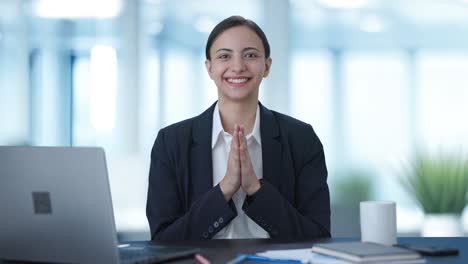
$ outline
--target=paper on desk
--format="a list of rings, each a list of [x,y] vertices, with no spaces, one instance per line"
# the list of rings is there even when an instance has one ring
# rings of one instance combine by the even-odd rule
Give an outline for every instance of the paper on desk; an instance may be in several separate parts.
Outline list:
[[[348,264],[353,263],[347,261],[341,260],[330,256],[320,255],[322,254],[313,253],[310,248],[306,248],[302,249],[278,250],[271,250],[257,253],[257,255],[262,256],[281,259],[281,258],[290,259],[295,259],[299,260],[303,263],[326,264]]]
[[[303,249],[277,250],[271,250],[263,252],[256,253],[257,255],[267,257],[279,259],[283,258],[286,259],[295,259],[299,260],[303,263],[324,264],[352,264],[353,262],[342,260],[337,258],[316,253],[312,252],[310,248],[305,248]],[[404,264],[425,263],[426,261],[423,257],[422,259],[408,260],[402,260],[383,262],[377,262],[380,264],[397,264],[401,263]]]

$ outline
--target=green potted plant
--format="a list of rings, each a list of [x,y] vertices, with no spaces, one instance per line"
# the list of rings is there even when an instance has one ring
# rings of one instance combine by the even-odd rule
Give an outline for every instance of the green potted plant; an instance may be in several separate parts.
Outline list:
[[[463,236],[463,227],[461,221],[461,215],[467,203],[468,185],[468,160],[463,156],[443,153],[441,152],[435,155],[424,154],[418,153],[414,159],[405,170],[404,176],[399,178],[402,185],[408,193],[419,205],[425,214],[424,224],[422,230],[422,236]]]
[[[334,181],[331,186],[332,210],[331,221],[332,237],[355,237],[360,236],[359,204],[362,201],[370,200],[372,197],[373,185],[371,180],[373,175],[367,171],[359,169],[352,169],[333,175]]]

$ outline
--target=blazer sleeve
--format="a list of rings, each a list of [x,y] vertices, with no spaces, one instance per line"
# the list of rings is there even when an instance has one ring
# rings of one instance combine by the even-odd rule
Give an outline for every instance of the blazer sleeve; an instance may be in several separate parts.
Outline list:
[[[234,204],[231,199],[227,204],[218,184],[214,187],[196,199],[193,203],[189,204],[187,189],[183,187],[182,176],[178,171],[183,171],[187,169],[187,164],[182,164],[178,165],[175,161],[174,148],[179,145],[175,143],[173,139],[168,140],[174,144],[167,144],[165,133],[162,129],[158,135],[152,150],[149,176],[147,206],[147,216],[149,223],[152,240],[168,241],[209,239],[231,221],[237,214]],[[185,169],[179,169],[179,167],[185,167]]]
[[[306,137],[300,139],[304,147],[299,153],[295,153],[295,157],[302,159],[301,165],[297,170],[296,175],[282,175],[282,177],[296,177],[294,192],[295,201],[290,201],[286,199],[274,185],[264,180],[261,188],[252,196],[247,199],[242,208],[249,217],[268,232],[271,237],[284,240],[303,239],[312,239],[322,237],[330,237],[330,206],[329,191],[327,183],[327,172],[323,148],[318,138],[313,131],[311,126],[307,124],[307,130]]]

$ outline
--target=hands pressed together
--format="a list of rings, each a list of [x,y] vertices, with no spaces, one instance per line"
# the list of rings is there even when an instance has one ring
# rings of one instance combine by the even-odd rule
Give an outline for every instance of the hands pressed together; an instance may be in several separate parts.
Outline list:
[[[229,201],[236,192],[241,188],[248,195],[252,195],[260,189],[261,185],[255,174],[248,151],[246,138],[243,125],[235,125],[233,133],[233,138],[231,143],[231,147],[229,155],[226,174],[220,183],[220,188],[224,195],[226,201]]]

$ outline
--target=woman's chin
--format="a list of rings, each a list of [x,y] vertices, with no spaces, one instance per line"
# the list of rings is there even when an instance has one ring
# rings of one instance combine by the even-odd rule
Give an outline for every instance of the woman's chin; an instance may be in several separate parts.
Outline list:
[[[235,93],[224,93],[223,97],[228,100],[231,101],[239,102],[248,101],[252,100],[255,96],[254,93],[250,93],[244,92],[241,93],[237,92]],[[258,99],[257,97],[256,99]]]

